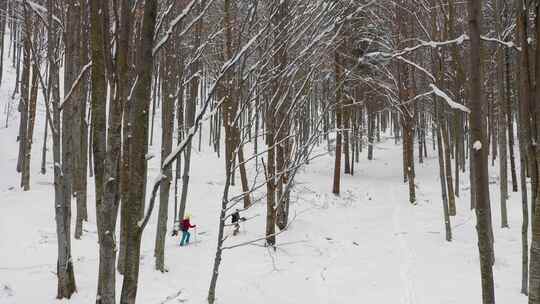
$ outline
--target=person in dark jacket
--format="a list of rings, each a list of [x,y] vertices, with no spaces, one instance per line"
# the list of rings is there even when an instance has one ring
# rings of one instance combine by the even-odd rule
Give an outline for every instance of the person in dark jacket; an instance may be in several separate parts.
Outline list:
[[[232,215],[231,221],[234,226],[234,228],[233,235],[237,235],[239,232],[240,227],[239,223],[240,219],[239,211],[237,208],[234,213]]]
[[[181,221],[180,226],[182,232],[182,236],[180,244],[180,246],[183,246],[189,244],[190,235],[189,230],[191,228],[193,228],[197,226],[190,223],[190,219],[191,217],[192,216],[188,215]]]

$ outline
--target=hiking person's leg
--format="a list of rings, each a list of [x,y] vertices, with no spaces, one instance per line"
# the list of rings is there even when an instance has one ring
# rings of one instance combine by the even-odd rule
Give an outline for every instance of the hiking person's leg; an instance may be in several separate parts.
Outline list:
[[[181,239],[180,246],[183,246],[185,243],[186,238],[187,234],[186,236],[186,231],[182,231],[182,235]]]
[[[190,238],[190,232],[188,231],[186,231],[186,236],[187,234],[186,240],[186,244],[189,244]]]

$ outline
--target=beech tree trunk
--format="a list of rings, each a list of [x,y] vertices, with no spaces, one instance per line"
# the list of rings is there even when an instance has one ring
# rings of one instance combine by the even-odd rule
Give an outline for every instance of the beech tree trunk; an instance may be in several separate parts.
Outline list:
[[[106,119],[107,95],[106,57],[105,52],[106,38],[105,17],[109,11],[103,2],[94,1],[90,3],[91,51],[93,64],[91,81],[92,85],[91,95],[92,127],[92,146],[94,166],[95,184],[96,212],[99,246],[99,260],[98,283],[96,304],[110,304],[115,303],[115,270],[114,266],[115,260],[115,228],[116,217],[114,189],[118,182],[118,178],[114,178],[113,158],[109,156],[108,149],[115,145],[118,140],[107,136],[107,124]],[[118,127],[116,120],[118,105],[110,105],[111,121],[110,128],[115,131]],[[107,144],[109,138],[115,142]]]
[[[512,191],[517,193],[518,189],[518,184],[516,170],[515,162],[514,143],[514,134],[513,111],[512,106],[513,100],[511,90],[511,84],[510,57],[508,48],[505,48],[505,61],[506,99],[506,109],[507,127],[506,127],[508,134],[508,148],[510,160],[510,169],[512,181]]]
[[[522,103],[529,103],[529,109],[534,108],[534,112],[531,111],[530,138],[528,141],[530,146],[527,160],[537,166],[529,165],[531,180],[537,182],[531,185],[533,194],[532,205],[531,209],[532,215],[532,236],[530,250],[530,258],[529,297],[529,304],[535,304],[540,303],[540,199],[538,183],[538,174],[540,171],[540,149],[536,143],[537,143],[540,132],[540,125],[538,120],[540,112],[540,85],[535,85],[534,90],[535,96],[527,99],[528,92],[522,92]],[[521,41],[523,51],[528,49],[526,36],[528,11],[520,10],[520,12],[521,29]],[[522,68],[519,75],[526,77],[530,75],[528,69],[530,66],[526,64],[524,56],[529,55],[525,52],[522,52]],[[540,47],[537,46],[535,56],[535,75],[539,75],[540,67]],[[540,38],[540,8],[536,5],[536,39]],[[521,83],[524,91],[527,85],[532,86],[532,82]]]
[[[53,20],[53,16],[57,11],[54,0],[47,0],[47,19],[50,26],[48,30],[48,36],[47,55],[49,66],[49,71],[48,88],[51,92],[50,96],[53,111],[52,115],[53,121],[52,131],[53,137],[54,182],[55,195],[54,200],[56,227],[58,242],[58,252],[57,269],[56,273],[58,280],[57,299],[68,298],[76,291],[76,286],[71,251],[70,231],[71,227],[71,205],[65,200],[62,169],[61,148],[61,121],[59,105],[60,103],[59,78],[59,70],[56,59],[57,46],[58,25]]]
[[[508,227],[507,207],[506,203],[508,196],[508,181],[507,158],[507,151],[506,128],[507,124],[506,113],[506,108],[504,92],[504,53],[502,47],[499,47],[496,51],[496,97],[496,102],[498,130],[497,135],[498,133],[499,166],[499,173],[500,177],[499,181],[500,191],[500,201],[501,223],[502,228]],[[495,22],[495,29],[501,40],[503,35],[501,21],[499,16],[501,16],[502,8],[504,4],[502,0],[497,0],[494,2]]]
[[[470,42],[469,64],[471,76],[470,83],[470,100],[471,116],[470,121],[472,148],[471,163],[476,164],[472,168],[472,176],[475,181],[475,188],[473,192],[475,199],[475,211],[477,219],[477,226],[478,242],[482,283],[482,300],[483,304],[495,304],[493,272],[493,250],[492,227],[491,213],[489,195],[488,157],[489,147],[486,136],[485,113],[483,107],[483,99],[482,64],[480,54],[481,50],[480,29],[482,22],[481,9],[483,0],[468,0],[468,18]]]
[[[18,140],[19,142],[19,153],[17,163],[17,172],[21,172],[23,177],[27,173],[23,171],[23,165],[26,154],[27,140],[29,96],[30,79],[31,57],[32,43],[31,39],[32,29],[31,12],[28,12],[26,5],[23,5],[24,18],[23,53],[23,66],[20,87],[21,92],[20,96],[18,109],[20,113],[20,123]],[[21,177],[21,187],[27,188],[30,186],[24,184],[25,180]]]
[[[157,10],[157,0],[145,0],[141,37],[137,51],[137,60],[135,64],[138,78],[134,91],[131,108],[131,119],[132,135],[129,152],[130,164],[130,186],[128,202],[125,206],[126,212],[126,253],[124,275],[121,297],[121,304],[135,304],[138,284],[139,266],[142,230],[139,224],[139,219],[144,207],[145,191],[140,189],[145,189],[147,180],[146,173],[146,156],[148,149],[148,116],[151,97],[151,86],[153,67],[153,41]]]
[[[30,88],[27,113],[28,113],[27,122],[28,124],[26,129],[27,133],[25,137],[26,141],[24,151],[25,153],[23,161],[22,176],[22,182],[23,190],[26,191],[30,190],[30,167],[33,138],[35,123],[38,86],[39,60],[38,62],[37,56],[33,55],[32,73],[30,83]],[[35,40],[37,40],[37,33],[27,33],[27,35],[33,35]],[[35,22],[30,20],[27,22]],[[35,24],[31,27],[35,28]]]
[[[445,225],[445,235],[446,241],[452,241],[452,235],[450,215],[448,203],[447,189],[448,189],[446,182],[445,173],[446,172],[445,167],[444,150],[442,136],[442,131],[440,125],[440,107],[437,103],[438,101],[436,97],[434,98],[435,110],[438,122],[436,127],[437,133],[438,161],[439,163],[439,177],[441,185],[441,191],[443,207],[443,217]]]
[[[83,231],[83,221],[87,219],[86,200],[86,159],[87,135],[85,131],[86,109],[86,93],[83,84],[78,84],[76,88],[74,89],[69,101],[72,105],[73,123],[71,126],[73,134],[72,140],[73,144],[73,195],[75,196],[77,209],[76,219],[75,238],[79,240]],[[68,25],[71,30],[66,33],[66,52],[69,52],[72,58],[70,64],[75,74],[71,76],[70,83],[64,83],[68,91],[74,83],[75,79],[87,63],[86,41],[83,37],[85,19],[84,18],[87,5],[82,1],[76,0],[69,3],[68,10]]]
[[[342,119],[342,90],[344,78],[343,73],[343,69],[341,57],[338,50],[336,50],[334,56],[335,73],[336,93],[335,107],[336,121],[336,139],[335,154],[334,175],[333,188],[332,192],[337,195],[341,194],[340,193],[341,166],[342,148],[342,130],[343,126]]]
[[[176,88],[178,83],[176,68],[176,61],[174,53],[176,49],[175,41],[171,41],[169,46],[165,48],[163,56],[162,65],[161,83],[163,92],[161,112],[162,120],[161,127],[162,131],[161,144],[161,163],[163,163],[172,150],[174,126],[174,109]],[[165,178],[161,181],[160,190],[160,199],[156,237],[154,254],[155,258],[155,269],[165,273],[165,241],[167,229],[167,225],[170,189],[172,178],[172,169],[169,165],[164,171]]]

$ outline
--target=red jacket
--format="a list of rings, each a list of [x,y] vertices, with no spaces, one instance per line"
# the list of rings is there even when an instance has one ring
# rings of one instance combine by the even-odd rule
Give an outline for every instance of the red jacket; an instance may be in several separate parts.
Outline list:
[[[191,224],[189,219],[185,219],[181,221],[180,226],[182,231],[187,231],[190,229],[188,228],[193,228],[197,225],[191,225]]]

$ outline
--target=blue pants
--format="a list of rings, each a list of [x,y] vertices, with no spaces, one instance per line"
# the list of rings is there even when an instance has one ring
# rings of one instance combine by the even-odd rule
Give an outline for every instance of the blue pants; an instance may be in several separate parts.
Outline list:
[[[186,244],[189,244],[190,234],[188,231],[182,231],[182,236],[180,244],[180,246],[182,246]]]

